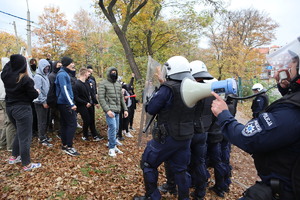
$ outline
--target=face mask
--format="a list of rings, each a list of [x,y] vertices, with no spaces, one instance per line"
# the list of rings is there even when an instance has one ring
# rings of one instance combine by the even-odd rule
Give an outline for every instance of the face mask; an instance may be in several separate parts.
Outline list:
[[[36,64],[34,64],[30,65],[30,66],[32,70],[32,71],[36,71]]]
[[[114,83],[115,81],[116,83],[117,78],[117,74],[116,73],[112,73],[111,75],[110,73],[110,77]]]

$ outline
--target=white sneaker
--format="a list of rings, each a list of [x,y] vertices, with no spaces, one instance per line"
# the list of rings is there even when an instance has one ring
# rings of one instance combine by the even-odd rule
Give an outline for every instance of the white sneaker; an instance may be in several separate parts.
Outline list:
[[[108,155],[112,157],[116,157],[116,155],[115,148],[111,149],[109,149]]]
[[[121,146],[123,145],[117,138],[116,141],[116,145]]]
[[[130,132],[125,132],[124,134],[126,137],[133,138],[133,134],[132,136]]]
[[[115,153],[123,154],[123,152],[115,146],[114,151],[115,149]]]

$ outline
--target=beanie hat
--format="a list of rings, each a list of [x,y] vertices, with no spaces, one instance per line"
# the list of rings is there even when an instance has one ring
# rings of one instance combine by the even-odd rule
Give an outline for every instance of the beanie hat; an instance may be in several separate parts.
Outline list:
[[[90,64],[89,66],[88,64],[87,69],[93,69],[93,68]]]
[[[62,66],[66,67],[72,63],[73,63],[73,60],[71,58],[67,57],[63,57],[61,60]]]
[[[10,60],[11,66],[13,71],[17,71],[19,73],[24,73],[26,71],[27,65],[26,58],[20,54],[14,54],[10,56]]]

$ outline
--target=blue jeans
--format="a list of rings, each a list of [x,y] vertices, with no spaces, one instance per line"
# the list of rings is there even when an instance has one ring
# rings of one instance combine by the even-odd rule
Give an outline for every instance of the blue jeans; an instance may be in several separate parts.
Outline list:
[[[115,116],[112,118],[107,115],[109,114],[106,114],[106,120],[108,127],[108,133],[109,145],[109,149],[111,149],[115,148],[116,144],[116,135],[118,131],[119,127],[119,115],[118,113],[114,113]]]
[[[31,106],[29,105],[8,105],[10,106],[6,106],[7,112],[7,114],[10,120],[14,125],[16,128],[16,134],[13,143],[12,156],[16,157],[20,155],[22,161],[22,165],[25,166],[31,163],[30,156],[30,147],[32,139],[32,125],[33,119]]]

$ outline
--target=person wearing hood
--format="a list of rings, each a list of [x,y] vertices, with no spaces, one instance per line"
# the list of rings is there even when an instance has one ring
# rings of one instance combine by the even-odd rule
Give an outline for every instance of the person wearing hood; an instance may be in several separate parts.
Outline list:
[[[122,88],[121,83],[117,82],[118,74],[117,68],[113,67],[109,67],[107,71],[107,79],[101,82],[99,88],[99,102],[103,110],[106,114],[106,120],[108,127],[109,151],[108,155],[114,157],[116,156],[116,153],[124,153],[118,149],[116,145],[116,135],[118,131],[119,125],[119,117],[122,107],[124,110],[124,117],[128,117],[128,110],[126,106],[122,92]]]
[[[63,57],[61,61],[62,66],[57,75],[55,81],[57,101],[57,106],[60,112],[60,124],[61,128],[60,128],[62,144],[62,150],[66,153],[72,156],[76,156],[80,155],[73,146],[73,141],[77,125],[77,115],[76,110],[77,108],[74,102],[74,96],[72,88],[71,79],[69,74],[75,72],[75,65],[72,59],[68,57]]]
[[[49,125],[49,131],[54,130],[54,131],[58,131],[58,133],[57,137],[61,138],[60,137],[60,131],[59,133],[60,125],[59,123],[60,119],[59,112],[56,103],[57,103],[57,99],[55,89],[55,81],[57,74],[61,67],[62,66],[61,61],[55,61],[53,64],[51,72],[48,77],[50,86],[49,89],[49,91],[47,95],[47,104],[49,105],[50,109],[50,116],[48,121]],[[54,120],[54,124],[52,126],[52,120]]]
[[[47,103],[47,96],[49,89],[49,85],[50,87],[48,76],[50,68],[50,66],[49,62],[45,59],[41,59],[38,63],[38,69],[36,70],[36,74],[34,77],[35,88],[40,91],[38,98],[37,98],[33,101],[34,103],[36,113],[38,120],[38,134],[39,140],[41,144],[48,147],[54,146],[50,143],[51,139],[47,137],[47,122],[49,107]]]
[[[21,162],[25,171],[28,171],[32,169],[41,167],[41,163],[31,163],[30,152],[30,147],[32,139],[32,114],[31,103],[34,99],[38,97],[39,93],[34,87],[34,83],[32,79],[28,76],[26,58],[19,54],[15,54],[10,56],[10,60],[5,66],[1,74],[2,79],[5,87],[6,97],[5,96],[6,104],[6,108],[9,119],[13,123],[16,128],[16,134],[13,143],[12,155],[9,159],[9,164],[15,164]]]

